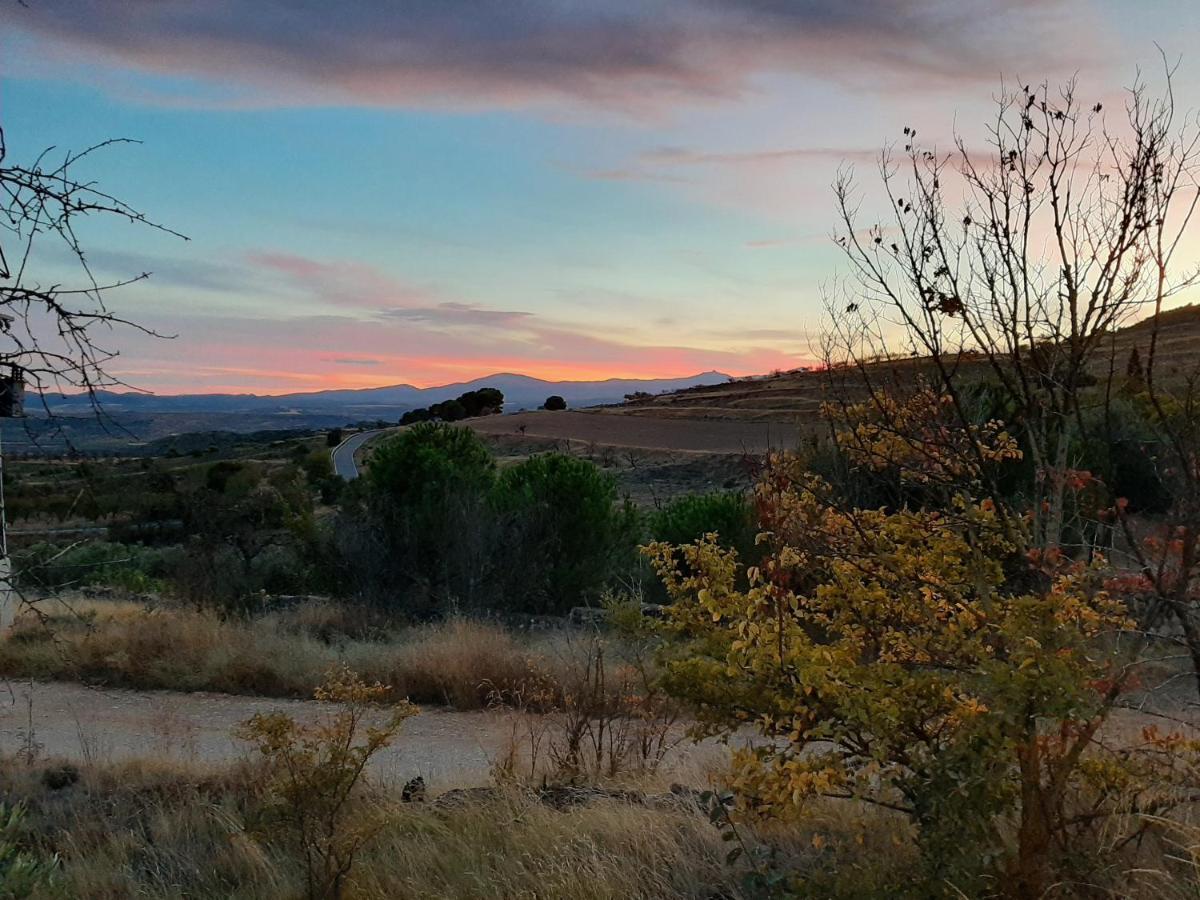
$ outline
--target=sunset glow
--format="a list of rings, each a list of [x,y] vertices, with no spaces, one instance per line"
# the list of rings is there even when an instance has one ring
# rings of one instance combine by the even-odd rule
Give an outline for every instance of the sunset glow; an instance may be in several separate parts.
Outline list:
[[[114,372],[136,387],[168,393],[207,391],[273,393],[405,383],[426,387],[508,370],[553,380],[682,376],[713,369],[739,376],[807,364],[816,358],[823,286],[844,272],[829,235],[835,222],[829,186],[840,166],[853,165],[869,177],[880,147],[911,126],[948,148],[953,128],[982,137],[990,98],[1003,78],[1053,81],[1078,75],[1083,93],[1111,98],[1143,68],[1188,51],[1200,34],[1200,11],[1182,0],[1155,3],[1152,17],[1116,0],[945,4],[928,0],[835,4],[670,0],[593,4],[416,2],[403,9],[368,0],[330,4],[224,0],[40,0],[0,6],[0,111],[13,157],[29,158],[45,147],[79,148],[113,136],[145,140],[97,156],[86,174],[189,237],[189,242],[109,222],[86,235],[95,273],[110,281],[149,271],[153,277],[112,296],[118,310],[173,339],[121,332]],[[1194,61],[1186,59],[1176,86],[1183,107],[1200,100]],[[69,259],[50,256],[39,261],[51,278],[78,279]]]

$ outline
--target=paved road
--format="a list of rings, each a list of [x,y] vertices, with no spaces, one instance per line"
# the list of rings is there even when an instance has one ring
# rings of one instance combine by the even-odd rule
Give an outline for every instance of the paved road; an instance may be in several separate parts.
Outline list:
[[[355,459],[355,453],[365,442],[374,436],[383,433],[381,429],[356,433],[347,438],[331,451],[331,459],[336,474],[346,480],[353,480],[360,475]]]

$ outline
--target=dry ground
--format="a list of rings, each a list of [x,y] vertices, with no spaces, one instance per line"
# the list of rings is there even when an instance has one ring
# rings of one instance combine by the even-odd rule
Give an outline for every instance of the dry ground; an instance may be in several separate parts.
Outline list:
[[[311,721],[328,710],[316,701],[238,696],[208,692],[138,691],[92,687],[72,683],[8,681],[0,694],[0,755],[68,760],[90,764],[113,764],[148,759],[189,764],[224,765],[246,757],[246,746],[232,737],[233,729],[255,714],[282,711],[302,721]],[[432,789],[488,783],[493,762],[509,747],[515,724],[522,725],[516,714],[503,711],[453,711],[425,706],[420,714],[406,721],[396,741],[372,761],[373,776],[384,783],[401,784],[419,774]],[[712,743],[697,747],[685,741],[667,762],[671,772],[698,778],[727,755],[728,750]]]
[[[482,434],[546,438],[569,442],[576,445],[596,445],[647,450],[666,450],[685,453],[734,454],[761,454],[771,449],[786,449],[796,446],[801,431],[795,423],[779,422],[747,422],[697,419],[679,420],[663,417],[610,415],[607,410],[585,412],[569,411],[558,412],[538,411],[470,420],[464,423]]]

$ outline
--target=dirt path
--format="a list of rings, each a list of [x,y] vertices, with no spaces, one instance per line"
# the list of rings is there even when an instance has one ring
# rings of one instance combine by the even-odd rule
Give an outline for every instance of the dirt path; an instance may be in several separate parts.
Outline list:
[[[161,758],[185,762],[219,763],[232,761],[246,754],[245,746],[232,737],[232,729],[255,713],[284,710],[302,719],[316,714],[321,708],[315,702],[242,697],[210,693],[138,692],[50,682],[9,682],[0,691],[0,753],[14,753],[33,745],[40,756],[83,761],[112,762],[138,758]],[[485,782],[492,759],[507,742],[510,727],[502,714],[446,711],[425,708],[420,715],[408,720],[396,742],[377,757],[375,776],[401,783],[420,773],[432,787]]]
[[[0,681],[0,753],[9,754],[33,749],[37,757],[101,763],[143,759],[212,764],[229,763],[246,755],[246,746],[232,737],[233,728],[256,713],[282,710],[304,721],[326,710],[314,701],[269,699],[200,692],[136,691],[90,687],[72,683]],[[513,721],[508,713],[450,711],[427,707],[406,722],[393,745],[378,754],[371,768],[376,779],[398,785],[419,774],[433,790],[488,783],[492,762],[510,743]],[[685,742],[671,755],[670,770],[693,778],[728,752],[715,744],[697,747]]]

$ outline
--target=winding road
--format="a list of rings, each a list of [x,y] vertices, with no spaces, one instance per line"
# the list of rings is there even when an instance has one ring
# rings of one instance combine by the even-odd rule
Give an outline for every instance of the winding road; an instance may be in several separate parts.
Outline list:
[[[366,441],[381,433],[386,429],[377,429],[357,433],[346,438],[331,451],[331,460],[336,474],[347,481],[356,479],[360,474],[355,459],[356,452]]]

